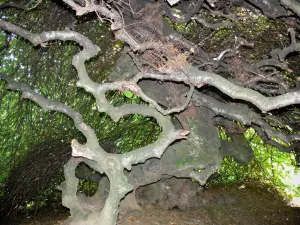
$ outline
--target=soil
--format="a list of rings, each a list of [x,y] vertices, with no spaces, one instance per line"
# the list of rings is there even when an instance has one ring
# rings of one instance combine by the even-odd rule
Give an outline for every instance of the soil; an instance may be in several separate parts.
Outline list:
[[[177,209],[167,210],[163,210],[154,205],[143,205],[143,211],[134,211],[119,215],[118,225],[286,225],[300,225],[300,208],[290,205],[273,189],[266,185],[250,182],[252,183],[236,184],[228,186],[209,189],[201,193],[202,201],[197,209],[191,209],[184,211]],[[39,215],[25,221],[22,225],[40,224],[47,225],[61,224],[69,215],[67,212],[52,215],[49,211],[47,214]]]

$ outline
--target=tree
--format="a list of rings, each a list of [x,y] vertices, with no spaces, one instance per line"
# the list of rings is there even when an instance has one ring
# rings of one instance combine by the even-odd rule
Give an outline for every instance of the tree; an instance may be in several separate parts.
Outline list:
[[[251,63],[244,60],[242,53],[243,49],[254,48],[255,44],[236,34],[224,48],[220,46],[214,49],[217,53],[214,57],[208,46],[200,47],[199,39],[188,34],[198,34],[196,28],[224,30],[224,28],[231,27],[239,20],[239,11],[249,9],[248,13],[262,13],[270,18],[289,17],[291,26],[297,22],[299,1],[274,0],[228,1],[203,0],[197,1],[147,1],[143,0],[123,1],[63,0],[66,6],[75,11],[78,17],[90,13],[95,13],[101,23],[108,22],[117,39],[125,43],[126,47],[117,62],[114,70],[109,76],[110,82],[98,83],[92,80],[87,71],[86,64],[101,52],[100,48],[84,35],[76,31],[75,20],[68,29],[48,31],[36,33],[7,21],[4,15],[0,21],[0,28],[24,38],[36,46],[47,47],[48,43],[53,44],[55,40],[76,42],[80,47],[79,51],[73,56],[72,63],[76,69],[78,77],[77,86],[92,94],[96,101],[97,110],[110,116],[114,122],[129,114],[136,114],[153,117],[162,129],[156,141],[143,147],[121,154],[108,153],[100,145],[94,129],[83,121],[81,114],[66,105],[54,100],[49,100],[31,89],[28,85],[17,82],[7,74],[0,73],[0,78],[6,81],[8,89],[22,91],[22,97],[34,101],[45,111],[57,111],[65,114],[73,120],[75,127],[84,135],[85,143],[72,139],[72,156],[64,167],[65,180],[60,186],[63,195],[62,200],[63,205],[70,209],[71,216],[66,224],[100,224],[111,225],[116,224],[120,201],[133,207],[139,207],[135,204],[135,192],[138,188],[170,177],[191,178],[203,185],[212,174],[218,169],[224,156],[231,155],[239,162],[246,163],[251,159],[251,151],[243,135],[246,127],[252,127],[257,131],[264,141],[279,148],[283,151],[299,151],[299,112],[298,105],[300,101],[299,80],[286,61],[294,53],[299,52],[300,46],[297,41],[295,29],[289,27],[291,41],[288,46],[271,50],[270,57],[261,59],[254,57]],[[82,162],[98,172],[106,175],[108,179],[100,179],[97,193],[91,198],[79,195],[77,191],[78,180],[75,175],[75,169]],[[113,106],[106,98],[109,90],[119,90],[129,97],[138,96],[149,105],[131,104]],[[44,2],[40,1],[30,1],[26,4],[16,4],[10,1],[2,4],[1,9],[14,8],[25,10],[33,9]],[[218,135],[218,126],[225,129],[230,141],[220,139]],[[103,185],[107,185],[109,179],[109,192],[103,204]],[[180,32],[181,23],[189,32]],[[172,123],[171,116],[176,117]]]

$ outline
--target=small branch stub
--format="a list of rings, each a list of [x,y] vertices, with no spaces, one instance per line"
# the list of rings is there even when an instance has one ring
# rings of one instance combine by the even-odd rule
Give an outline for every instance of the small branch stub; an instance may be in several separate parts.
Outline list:
[[[72,156],[75,157],[82,157],[92,160],[93,158],[92,154],[91,153],[88,148],[82,147],[80,147],[80,145],[77,140],[73,139],[71,143],[72,151]],[[86,150],[86,152],[81,151],[83,150]]]
[[[187,136],[185,135],[187,135],[191,132],[187,130],[181,130],[176,137],[176,139],[187,139]]]
[[[180,1],[181,0],[167,0],[170,5],[172,6]]]

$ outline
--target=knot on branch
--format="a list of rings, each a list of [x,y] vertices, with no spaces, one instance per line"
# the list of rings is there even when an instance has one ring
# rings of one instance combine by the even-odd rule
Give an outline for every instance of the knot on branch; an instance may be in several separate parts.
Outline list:
[[[105,164],[108,168],[109,171],[113,173],[119,173],[122,169],[121,164],[118,160],[117,157],[112,156],[112,157],[110,156],[105,159]]]

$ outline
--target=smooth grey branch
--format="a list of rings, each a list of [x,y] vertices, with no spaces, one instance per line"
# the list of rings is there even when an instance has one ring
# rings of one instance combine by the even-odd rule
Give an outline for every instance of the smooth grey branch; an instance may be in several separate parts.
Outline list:
[[[187,84],[191,84],[191,83],[197,87],[201,87],[206,84],[208,84],[217,88],[225,94],[229,96],[234,99],[238,99],[243,100],[250,102],[259,108],[262,112],[266,112],[272,110],[281,108],[286,106],[300,103],[300,91],[290,92],[279,96],[273,97],[266,97],[258,92],[250,89],[239,86],[216,74],[210,72],[202,71],[197,68],[191,66],[184,71],[180,71],[168,74],[150,73],[144,73],[142,78],[151,78],[161,80],[168,80],[172,81],[183,82]]]
[[[31,89],[28,85],[19,83],[12,78],[0,72],[0,78],[8,82],[8,88],[12,90],[17,90],[21,92],[23,98],[27,98],[37,103],[44,111],[48,111],[48,110],[60,112],[65,114],[73,120],[76,127],[79,131],[83,133],[87,140],[86,148],[92,146],[98,150],[99,156],[97,157],[103,157],[107,154],[100,146],[97,141],[97,137],[93,129],[83,121],[81,114],[77,112],[68,106],[59,102],[53,100],[49,100],[38,94]]]

